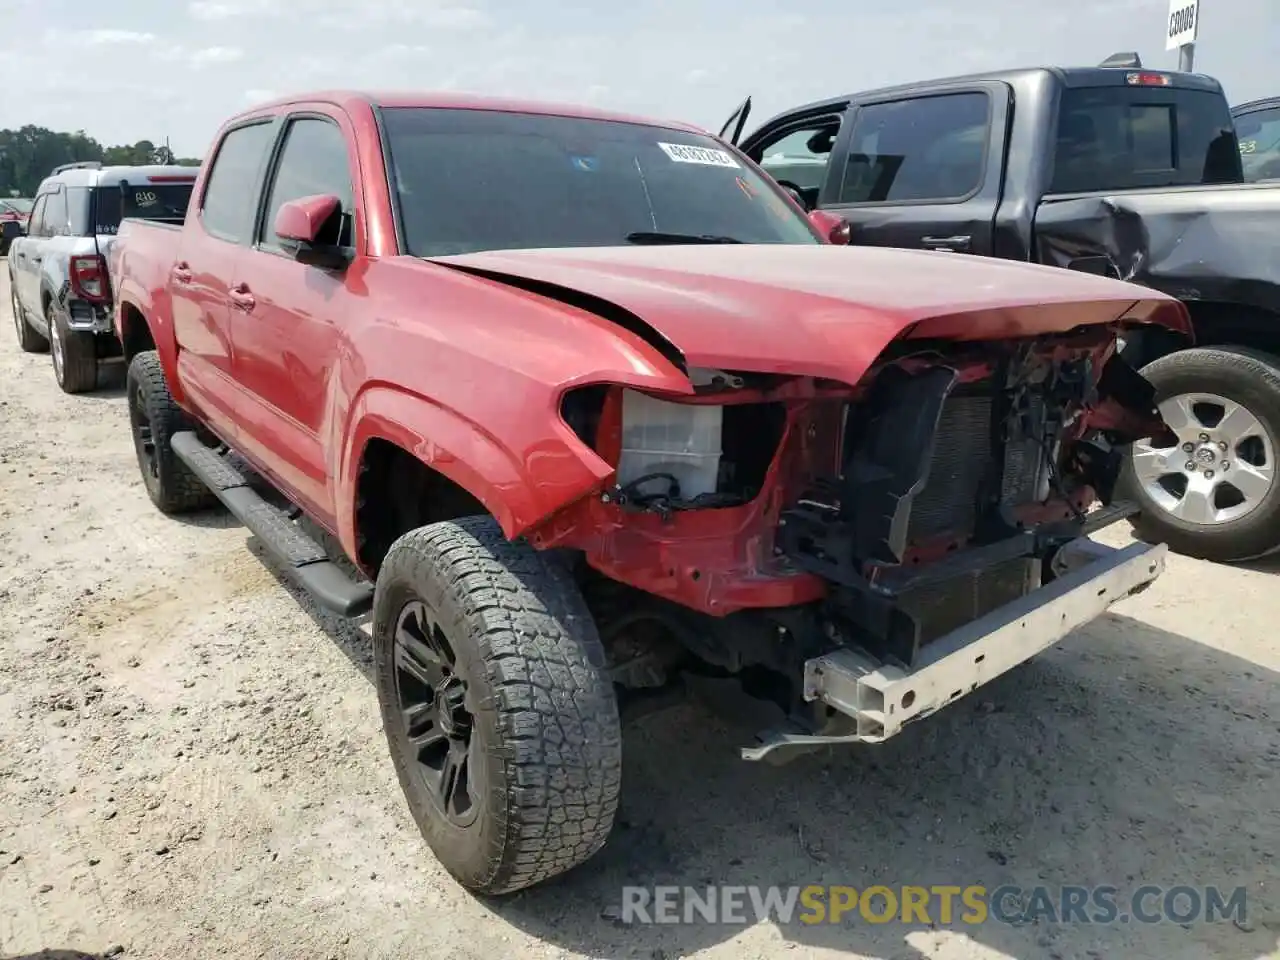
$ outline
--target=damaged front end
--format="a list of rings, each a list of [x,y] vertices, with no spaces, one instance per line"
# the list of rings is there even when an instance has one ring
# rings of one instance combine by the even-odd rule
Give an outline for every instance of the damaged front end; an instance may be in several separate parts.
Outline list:
[[[1112,552],[1083,538],[1136,510],[1113,499],[1124,443],[1164,432],[1150,385],[1119,358],[1114,326],[1030,339],[959,343],[897,340],[856,385],[799,376],[692,370],[693,396],[654,398],[606,385],[579,389],[565,396],[564,419],[616,472],[616,483],[553,517],[530,535],[535,545],[581,550],[587,594],[609,651],[616,682],[632,690],[690,689],[754,717],[764,730],[743,757],[772,759],[833,742],[878,742],[1025,660],[1159,576],[1164,548],[1139,545]]]

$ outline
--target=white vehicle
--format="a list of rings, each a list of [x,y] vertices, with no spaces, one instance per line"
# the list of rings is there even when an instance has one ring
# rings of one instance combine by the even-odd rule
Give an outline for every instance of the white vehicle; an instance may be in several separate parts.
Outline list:
[[[187,166],[148,166],[104,167],[96,161],[59,166],[41,183],[34,199],[26,234],[12,239],[8,259],[13,313],[19,344],[25,352],[51,351],[55,379],[66,393],[80,393],[95,389],[99,363],[123,357],[110,317],[111,292],[106,256],[123,217],[182,223],[199,168]]]

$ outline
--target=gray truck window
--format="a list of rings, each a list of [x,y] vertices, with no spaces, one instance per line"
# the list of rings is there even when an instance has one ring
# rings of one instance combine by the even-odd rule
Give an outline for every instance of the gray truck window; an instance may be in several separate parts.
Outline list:
[[[219,238],[239,243],[248,240],[257,199],[255,190],[259,173],[269,147],[273,128],[269,121],[235,128],[225,136],[214,159],[204,191],[201,217],[206,230]]]
[[[982,185],[990,113],[988,96],[981,92],[963,92],[873,104],[862,107],[856,117],[840,193],[841,204],[863,203],[961,200]]]
[[[1161,87],[1111,86],[1064,89],[1060,105],[1051,193],[1072,193],[1239,182],[1241,178],[1239,150],[1227,104],[1221,93]]]
[[[343,216],[333,239],[338,246],[349,247],[353,244],[353,194],[346,140],[340,128],[330,121],[312,118],[299,118],[290,123],[274,179],[269,191],[266,211],[259,238],[265,247],[278,247],[278,239],[274,231],[275,218],[281,206],[288,201],[316,195],[337,195],[342,202]]]
[[[839,128],[837,124],[819,123],[788,131],[754,151],[758,164],[776,180],[789,183],[801,191],[818,191],[823,183],[831,157],[832,145]]]
[[[1259,180],[1280,178],[1280,106],[1249,113],[1237,118],[1236,124],[1239,131],[1239,143],[1245,181],[1253,182]]]

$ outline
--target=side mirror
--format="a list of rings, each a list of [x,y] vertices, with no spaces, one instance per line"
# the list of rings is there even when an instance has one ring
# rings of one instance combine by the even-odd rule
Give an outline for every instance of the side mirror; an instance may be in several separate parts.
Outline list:
[[[0,238],[7,242],[11,242],[14,240],[23,236],[25,232],[21,223],[15,220],[6,220],[0,226]]]
[[[322,230],[341,207],[339,197],[331,195],[316,195],[285,202],[278,210],[273,227],[276,234],[282,240],[311,245],[315,243]]]
[[[809,221],[827,242],[836,245],[849,245],[851,241],[851,225],[841,217],[823,210],[813,210],[808,213]]]
[[[320,239],[325,231],[331,229],[336,218],[341,215],[341,201],[336,195],[313,195],[286,202],[278,209],[273,226],[274,232],[280,240],[293,248],[293,256],[300,262],[316,266],[339,269],[346,266],[350,259],[347,251]]]

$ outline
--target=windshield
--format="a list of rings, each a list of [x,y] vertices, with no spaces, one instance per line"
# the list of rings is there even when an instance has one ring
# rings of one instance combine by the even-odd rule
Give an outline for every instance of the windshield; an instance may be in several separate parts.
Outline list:
[[[1280,106],[1250,113],[1238,118],[1236,122],[1239,133],[1239,143],[1245,179],[1251,182],[1267,179],[1280,178]]]
[[[101,186],[94,189],[93,216],[96,234],[116,234],[121,221],[125,217],[182,224],[194,184],[190,182],[178,183],[147,183]]]
[[[1089,192],[1152,187],[1186,186],[1242,182],[1238,146],[1227,102],[1221,93],[1154,86],[1109,86],[1065,89],[1062,95],[1051,193]]]
[[[396,190],[407,252],[416,256],[439,256],[495,249],[575,247],[671,242],[820,243],[805,218],[784,200],[778,189],[708,137],[646,125],[609,121],[461,109],[389,108],[383,114],[391,179]]]
[[[34,203],[29,199],[9,198],[0,200],[0,210],[11,210],[20,214],[30,214]]]

